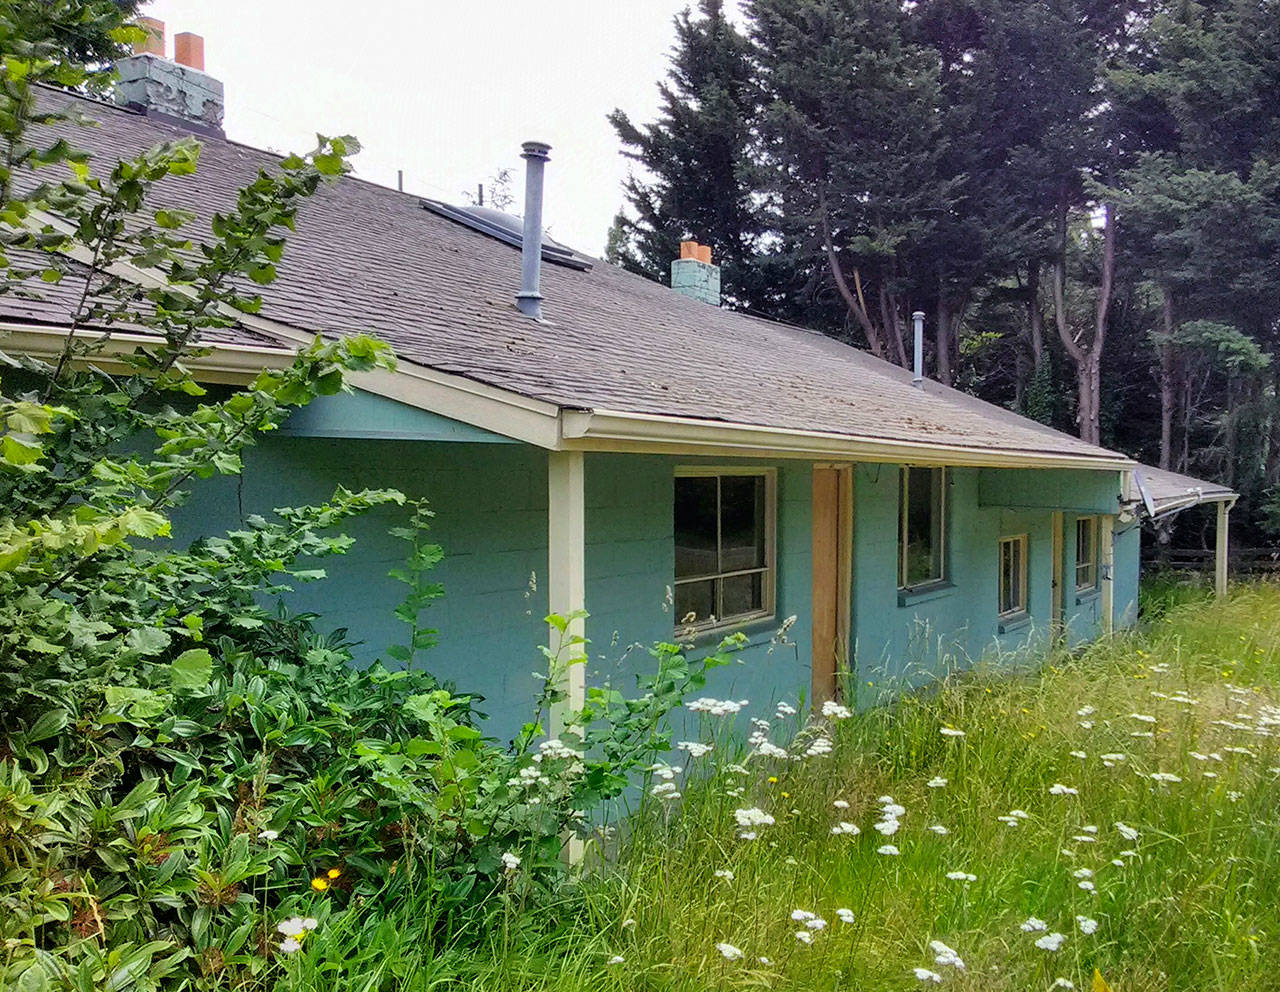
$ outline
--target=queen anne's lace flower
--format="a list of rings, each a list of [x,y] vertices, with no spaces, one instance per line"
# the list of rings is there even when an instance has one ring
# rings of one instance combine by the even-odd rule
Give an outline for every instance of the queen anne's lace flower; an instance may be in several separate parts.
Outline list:
[[[921,982],[925,982],[942,983],[942,975],[929,969],[921,967],[913,968],[914,977]]]
[[[725,959],[731,961],[741,960],[745,953],[739,948],[726,942],[721,942],[716,944],[716,948]]]
[[[956,728],[945,726],[940,728],[940,732],[943,736],[950,737],[965,737],[965,731]]]
[[[948,782],[947,778],[939,776],[930,779],[925,785],[929,788],[943,788],[947,786]]]
[[[950,966],[960,971],[965,971],[965,964],[956,951],[941,941],[932,940],[929,945],[935,956],[935,963],[941,966]]]
[[[884,844],[876,850],[878,854],[889,856],[896,856],[900,854],[899,848],[892,844]]]
[[[1051,952],[1056,952],[1061,949],[1067,938],[1064,934],[1057,932],[1052,932],[1046,934],[1035,941],[1035,947]]]
[[[855,922],[855,916],[852,910],[845,908],[838,908],[836,911],[836,916],[842,923],[851,924]]]
[[[821,707],[821,712],[822,716],[830,719],[841,720],[850,718],[852,714],[848,708],[832,700],[826,700]]]
[[[699,758],[709,753],[714,749],[714,745],[693,741],[682,741],[677,743],[677,748],[686,752],[693,758]]]
[[[1047,926],[1046,922],[1036,917],[1031,916],[1019,926],[1023,932],[1042,932],[1047,930]]]
[[[1049,790],[1050,794],[1055,795],[1078,795],[1078,790],[1061,783],[1054,783]]]
[[[1099,927],[1098,921],[1089,917],[1081,915],[1077,915],[1075,919],[1081,932],[1086,935],[1090,935],[1096,932]]]

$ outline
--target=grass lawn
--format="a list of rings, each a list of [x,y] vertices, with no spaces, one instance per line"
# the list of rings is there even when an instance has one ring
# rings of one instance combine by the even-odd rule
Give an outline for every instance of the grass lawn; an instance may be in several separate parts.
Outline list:
[[[730,744],[730,718],[705,715],[700,742],[715,745],[673,777],[680,799],[648,799],[614,862],[587,875],[552,911],[522,912],[521,879],[513,875],[506,913],[484,958],[427,949],[428,897],[376,931],[322,933],[297,962],[293,987],[617,990],[774,989],[801,990],[951,988],[980,990],[1092,989],[1095,968],[1114,992],[1280,989],[1280,693],[1280,587],[1239,588],[1227,603],[1183,602],[1135,633],[1013,673],[992,664],[868,712],[802,729],[799,716],[770,714],[768,740],[802,759],[751,756]]]

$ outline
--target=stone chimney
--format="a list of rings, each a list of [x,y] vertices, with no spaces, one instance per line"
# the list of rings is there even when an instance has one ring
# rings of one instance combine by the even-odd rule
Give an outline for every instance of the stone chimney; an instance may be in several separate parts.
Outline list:
[[[187,32],[175,36],[175,60],[165,59],[165,24],[153,18],[138,18],[138,25],[148,32],[148,40],[135,46],[135,54],[118,62],[116,68],[118,77],[114,98],[118,104],[207,136],[224,137],[222,126],[225,104],[223,83],[204,72],[204,42],[201,36]]]
[[[681,257],[671,262],[671,288],[693,299],[718,307],[721,301],[720,268],[711,263],[711,247],[692,241],[683,241],[681,245]]]

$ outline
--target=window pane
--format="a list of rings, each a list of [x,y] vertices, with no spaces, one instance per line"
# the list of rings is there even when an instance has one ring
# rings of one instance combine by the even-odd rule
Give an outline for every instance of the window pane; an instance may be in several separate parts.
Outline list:
[[[726,476],[721,478],[721,543],[720,572],[730,572],[765,566],[765,479],[760,476]]]
[[[1001,615],[1025,611],[1026,607],[1024,600],[1024,578],[1026,566],[1025,543],[1020,539],[1000,541],[999,550],[999,583],[998,610]]]
[[[911,468],[906,474],[907,494],[906,519],[906,535],[907,543],[905,584],[909,586],[942,578],[942,469]]]
[[[1002,614],[1009,612],[1010,608],[1010,563],[1011,557],[1009,543],[1001,541],[999,545],[1000,568],[999,581],[999,598],[998,611]]]
[[[675,482],[674,519],[675,553],[675,577],[680,578],[715,574],[718,570],[716,550],[717,536],[717,479],[713,477],[676,477]],[[684,615],[677,609],[678,618]]]
[[[763,608],[763,573],[748,574],[728,577],[722,580],[723,611],[725,617],[760,612]]]
[[[1076,561],[1076,580],[1077,588],[1086,588],[1096,585],[1097,544],[1096,518],[1082,518],[1077,521]]]
[[[675,617],[677,625],[687,623],[703,623],[716,616],[715,597],[716,579],[679,584],[675,586]],[[693,619],[687,620],[691,613]]]

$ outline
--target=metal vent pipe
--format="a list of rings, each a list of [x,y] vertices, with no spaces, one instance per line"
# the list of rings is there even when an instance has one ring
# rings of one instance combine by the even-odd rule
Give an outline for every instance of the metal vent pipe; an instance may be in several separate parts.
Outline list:
[[[541,319],[540,274],[543,224],[542,219],[544,172],[549,156],[550,146],[544,142],[528,141],[523,144],[522,156],[526,161],[525,206],[523,218],[522,247],[522,274],[520,291],[516,296],[516,305],[522,313],[535,319]]]
[[[923,331],[925,316],[924,311],[915,311],[912,315],[914,327],[914,364],[913,385],[917,388],[923,388],[924,374],[923,368],[924,360],[923,352],[924,348],[923,339]]]

